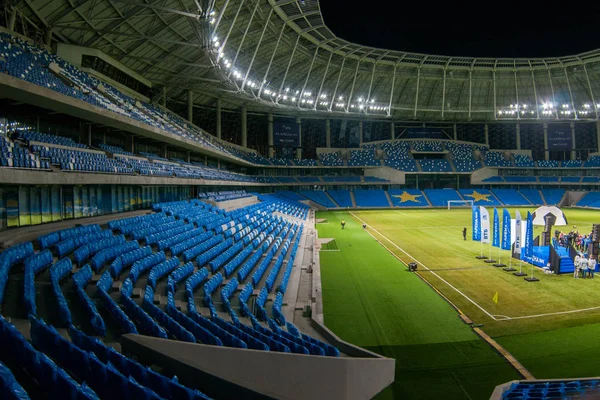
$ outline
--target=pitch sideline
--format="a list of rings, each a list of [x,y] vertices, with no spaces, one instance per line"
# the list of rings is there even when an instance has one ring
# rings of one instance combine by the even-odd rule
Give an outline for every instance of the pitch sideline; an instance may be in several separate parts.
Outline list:
[[[465,294],[451,284],[421,262],[419,261],[407,252],[376,229],[372,227],[369,227],[383,238],[403,253],[426,269],[430,273],[435,276],[478,308],[495,321],[502,321],[537,318],[542,317],[577,313],[600,309],[600,306],[581,309],[562,311],[551,313],[547,313],[512,317],[501,315],[494,315],[490,313]],[[366,222],[352,212],[352,211],[348,211],[351,215],[365,225]],[[384,248],[391,252],[398,259],[402,262],[404,262],[392,252],[384,245],[382,244]]]

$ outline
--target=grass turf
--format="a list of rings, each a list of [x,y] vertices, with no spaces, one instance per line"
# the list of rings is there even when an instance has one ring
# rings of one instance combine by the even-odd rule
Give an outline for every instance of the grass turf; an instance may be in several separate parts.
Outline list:
[[[414,274],[407,272],[406,268],[363,229],[358,221],[345,212],[319,213],[318,218],[328,218],[328,223],[317,225],[320,237],[326,238],[335,237],[340,252],[320,252],[325,324],[345,340],[396,359],[396,379],[393,385],[381,394],[380,398],[409,398],[480,399],[488,398],[495,385],[518,378],[515,371],[465,324],[459,319],[455,310]],[[346,228],[342,231],[340,225],[342,217],[346,220]]]

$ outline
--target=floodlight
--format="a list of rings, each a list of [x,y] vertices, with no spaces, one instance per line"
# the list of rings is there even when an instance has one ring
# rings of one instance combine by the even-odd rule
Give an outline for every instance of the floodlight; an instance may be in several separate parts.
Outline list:
[[[293,96],[291,99],[292,102],[295,102],[296,100],[295,96],[294,98]]]
[[[287,100],[287,96],[284,95],[283,98],[283,100]]]

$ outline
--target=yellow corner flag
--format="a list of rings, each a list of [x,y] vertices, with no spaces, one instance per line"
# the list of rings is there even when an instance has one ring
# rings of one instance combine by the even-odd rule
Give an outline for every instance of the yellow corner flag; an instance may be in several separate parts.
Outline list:
[[[495,304],[498,304],[498,290],[493,297],[492,300]]]

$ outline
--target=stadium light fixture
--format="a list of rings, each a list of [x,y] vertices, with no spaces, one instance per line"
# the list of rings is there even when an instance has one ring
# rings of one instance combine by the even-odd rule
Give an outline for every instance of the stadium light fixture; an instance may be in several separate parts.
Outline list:
[[[293,96],[291,99],[292,102],[295,102],[296,100],[295,96],[294,98]]]
[[[323,94],[320,95],[320,98],[324,99],[328,96],[327,95],[323,93]]]
[[[288,87],[284,90],[287,92],[291,91],[290,90],[290,88]]]
[[[342,101],[343,100],[343,96],[338,96],[338,100]],[[600,108],[600,105],[599,106]]]
[[[285,94],[283,97],[284,102],[285,100],[286,102],[288,98]]]

